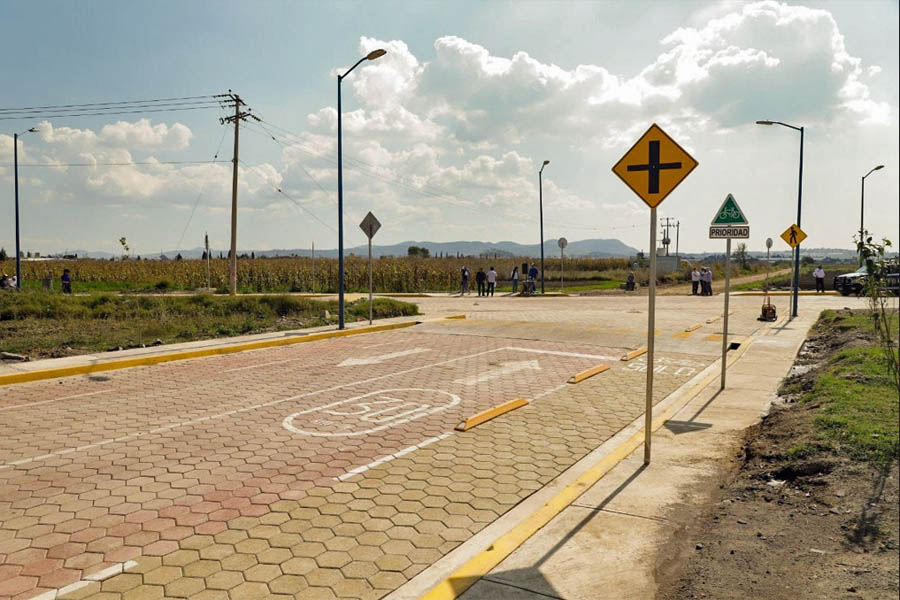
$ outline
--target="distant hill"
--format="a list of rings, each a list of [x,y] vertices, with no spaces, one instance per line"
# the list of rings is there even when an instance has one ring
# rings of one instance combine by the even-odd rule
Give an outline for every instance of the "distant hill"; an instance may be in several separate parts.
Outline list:
[[[467,241],[447,242],[409,241],[391,245],[373,245],[373,256],[406,256],[408,246],[426,247],[432,256],[466,256],[535,257],[540,255],[539,244],[525,245],[509,241],[494,242]],[[570,241],[565,251],[566,256],[577,257],[624,257],[633,256],[639,251],[615,239],[588,239],[590,240]],[[252,252],[258,257],[291,256],[310,256],[310,248],[266,250],[238,249],[238,255]],[[167,258],[172,259],[179,253],[185,258],[200,258],[203,252],[202,247],[177,251],[171,250],[162,252]],[[115,256],[107,252],[75,250],[68,253],[81,257],[108,258]],[[556,239],[544,241],[544,251],[546,256],[555,256],[560,254]],[[316,257],[337,258],[337,249],[316,249]],[[345,247],[345,254],[367,255],[367,246]],[[212,256],[227,255],[227,250],[211,249]],[[159,253],[141,255],[143,258],[152,259],[159,258]]]

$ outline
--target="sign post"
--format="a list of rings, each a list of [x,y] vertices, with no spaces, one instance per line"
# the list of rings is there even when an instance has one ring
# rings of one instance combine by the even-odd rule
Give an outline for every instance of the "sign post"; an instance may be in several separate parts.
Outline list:
[[[726,238],[725,279],[725,294],[724,301],[723,324],[720,389],[724,389],[726,382],[726,358],[729,345],[728,338],[729,303],[730,295],[730,265],[731,239],[749,239],[749,224],[743,212],[732,195],[728,194],[711,223],[709,233],[711,239]]]
[[[558,245],[560,249],[561,253],[561,268],[560,272],[561,286],[561,292],[563,292],[564,284],[563,274],[564,270],[563,259],[564,261],[564,250],[568,243],[566,237],[561,237],[558,241]]]
[[[369,211],[359,226],[366,235],[368,239],[368,260],[369,282],[369,323],[372,324],[373,320],[373,284],[372,261],[372,239],[381,226],[376,217]]]
[[[651,450],[653,396],[655,317],[657,207],[699,164],[657,125],[653,124],[612,168],[613,172],[650,207],[650,258],[647,351],[647,372],[645,402],[644,465],[650,464]]]

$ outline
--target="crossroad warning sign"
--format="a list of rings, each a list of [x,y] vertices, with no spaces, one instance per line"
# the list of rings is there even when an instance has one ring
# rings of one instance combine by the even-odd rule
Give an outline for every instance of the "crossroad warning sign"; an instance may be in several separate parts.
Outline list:
[[[698,164],[695,160],[657,125],[653,124],[611,170],[651,208],[656,207],[677,187]]]
[[[794,224],[781,234],[781,238],[792,248],[796,248],[802,241],[806,239],[807,235],[798,225]]]

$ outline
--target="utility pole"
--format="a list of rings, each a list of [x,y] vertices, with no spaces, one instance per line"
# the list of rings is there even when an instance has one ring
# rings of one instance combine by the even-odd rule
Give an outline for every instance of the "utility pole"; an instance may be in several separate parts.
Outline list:
[[[670,220],[676,220],[672,217],[666,217],[660,219],[665,221],[662,227],[664,228],[662,242],[665,247],[666,251],[666,256],[669,256],[669,248],[671,240],[670,239],[669,234]]]
[[[259,118],[251,114],[249,107],[245,112],[240,109],[247,104],[240,99],[239,95],[233,93],[229,90],[228,96],[235,109],[234,115],[220,119],[221,124],[227,123],[234,123],[234,141],[233,164],[232,191],[231,231],[230,250],[230,295],[236,295],[237,283],[237,260],[236,247],[238,173],[239,147],[239,122],[251,118],[259,122]]]
[[[679,251],[680,229],[680,221],[676,221],[676,257],[679,257]]]

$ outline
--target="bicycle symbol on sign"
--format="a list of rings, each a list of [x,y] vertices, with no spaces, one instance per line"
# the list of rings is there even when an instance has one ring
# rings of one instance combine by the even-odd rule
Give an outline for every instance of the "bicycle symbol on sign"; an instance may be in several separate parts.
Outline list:
[[[720,218],[728,220],[736,220],[741,218],[741,214],[734,206],[728,206],[723,208],[720,214]]]

